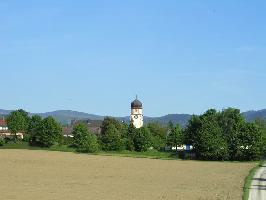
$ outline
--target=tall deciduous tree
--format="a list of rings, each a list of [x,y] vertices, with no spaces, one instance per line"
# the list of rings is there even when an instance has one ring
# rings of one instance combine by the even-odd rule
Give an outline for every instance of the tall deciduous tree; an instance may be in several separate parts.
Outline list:
[[[17,138],[17,133],[19,132],[23,132],[25,133],[27,129],[28,125],[28,117],[26,112],[22,110],[19,110],[11,112],[7,119],[7,124],[9,129],[12,134],[14,139],[16,140]]]
[[[261,130],[262,136],[262,150],[264,157],[266,154],[266,121],[261,119],[256,119],[254,122],[255,126],[260,130]]]
[[[42,122],[42,123],[39,134],[38,135],[38,142],[41,146],[48,147],[59,143],[62,137],[62,128],[58,122],[53,118],[51,117],[46,117]]]
[[[125,149],[125,142],[124,135],[126,134],[125,131],[127,131],[126,127],[120,122],[114,118],[108,117],[106,117],[103,122],[102,126],[101,137],[100,137],[102,149],[108,151],[122,150]]]
[[[239,109],[229,108],[224,110],[220,113],[218,117],[218,121],[223,132],[223,137],[225,138],[228,145],[228,151],[230,156],[230,160],[238,160],[238,153],[239,149],[242,145],[240,142],[239,137],[241,133],[241,129],[245,126],[245,120],[241,114]]]
[[[262,130],[257,127],[254,123],[245,123],[241,128],[238,136],[239,144],[236,156],[237,160],[258,160],[261,158],[265,142],[263,139],[263,135]]]
[[[27,133],[29,136],[29,141],[30,145],[38,145],[36,146],[40,145],[38,143],[40,135],[40,131],[42,130],[42,118],[40,116],[36,115],[35,115],[33,116],[32,116],[29,122],[28,129],[27,128]]]
[[[166,143],[167,129],[167,127],[163,126],[157,122],[152,122],[147,125],[148,128],[151,133],[152,139],[152,145],[155,149],[159,150],[165,147]]]
[[[134,151],[135,149],[134,142],[134,138],[137,130],[133,124],[134,123],[130,123],[130,126],[129,124],[128,129],[125,136],[124,135],[125,145],[126,149],[130,151]]]
[[[135,132],[133,142],[134,142],[134,146],[135,150],[140,152],[147,151],[151,146],[152,148],[151,134],[148,128],[146,127],[141,127],[143,128],[136,129]]]
[[[178,149],[178,146],[182,146],[184,144],[183,141],[183,135],[181,127],[177,123],[176,127],[171,127],[170,125],[167,137],[167,145],[171,147],[175,147],[177,152]]]
[[[97,140],[97,137],[91,133],[90,132],[85,124],[81,123],[75,126],[73,130],[74,141],[74,145],[77,149],[78,151],[85,152],[94,152],[98,151],[99,147]]]
[[[225,139],[222,134],[222,130],[218,123],[217,118],[217,114],[215,110],[209,110],[201,117],[202,125],[199,130],[199,132],[196,136],[196,138],[194,144],[195,153],[199,159],[208,160],[227,160],[229,157],[227,144]]]

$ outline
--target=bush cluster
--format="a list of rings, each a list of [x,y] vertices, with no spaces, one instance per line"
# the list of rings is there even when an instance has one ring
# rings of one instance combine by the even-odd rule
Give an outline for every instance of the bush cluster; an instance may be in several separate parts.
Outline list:
[[[193,146],[195,154],[198,159],[205,160],[258,160],[262,155],[264,151],[265,145],[265,134],[260,127],[259,127],[254,123],[246,122],[238,109],[229,108],[219,112],[213,109],[209,110],[202,115],[192,117],[184,131],[184,142]]]
[[[211,109],[199,116],[194,115],[189,121],[186,127],[182,129],[178,124],[169,123],[167,127],[155,122],[151,123],[137,130],[132,124],[128,124],[121,122],[114,118],[106,117],[102,123],[101,134],[97,136],[91,133],[88,129],[87,125],[82,123],[76,125],[73,130],[73,138],[65,138],[62,134],[62,127],[54,118],[50,117],[43,119],[39,116],[35,116],[29,117],[25,111],[21,110],[15,111],[10,114],[7,121],[9,129],[14,136],[14,140],[16,140],[16,133],[20,131],[25,133],[24,141],[28,141],[30,145],[45,147],[50,147],[54,145],[65,145],[74,147],[78,152],[96,152],[100,150],[107,151],[120,151],[125,150],[142,152],[151,149],[161,150],[168,146],[172,150],[173,146],[176,150],[185,144],[193,146],[193,153],[197,159],[206,160],[259,160],[265,151],[266,143],[266,123],[260,119],[252,123],[246,122],[238,109],[229,108],[219,112],[213,109]],[[0,139],[0,145],[3,145],[4,141]],[[191,157],[185,154],[182,157]]]

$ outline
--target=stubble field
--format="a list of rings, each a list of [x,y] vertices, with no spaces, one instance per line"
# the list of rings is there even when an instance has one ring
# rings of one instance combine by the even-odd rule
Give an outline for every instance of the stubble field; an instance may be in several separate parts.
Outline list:
[[[200,199],[204,200],[213,199],[241,199],[244,180],[248,172],[256,163],[203,162],[193,161],[159,160],[140,158],[130,158],[111,156],[97,156],[80,154],[57,152],[41,151],[19,150],[0,150],[0,198],[6,200],[76,200],[95,200],[99,199],[118,200],[134,199],[139,200],[143,199],[147,200],[164,199],[182,199],[187,200]]]

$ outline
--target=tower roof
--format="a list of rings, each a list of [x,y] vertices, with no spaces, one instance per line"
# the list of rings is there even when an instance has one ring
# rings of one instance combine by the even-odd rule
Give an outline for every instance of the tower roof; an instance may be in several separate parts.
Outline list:
[[[138,108],[136,109],[142,108],[142,103],[136,98],[131,104],[131,108]]]

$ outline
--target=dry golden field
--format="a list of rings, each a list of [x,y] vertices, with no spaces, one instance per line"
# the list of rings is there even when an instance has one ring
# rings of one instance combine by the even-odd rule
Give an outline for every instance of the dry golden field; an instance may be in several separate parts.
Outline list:
[[[22,150],[0,150],[0,199],[5,200],[92,200],[100,199],[113,200],[125,200],[130,199],[142,200],[171,199],[175,200],[182,199],[187,200],[200,199],[204,200],[213,199],[241,199],[244,179],[248,172],[256,163],[232,163],[165,160],[159,160],[140,158],[130,158],[111,156],[94,156],[90,155],[58,152]]]

